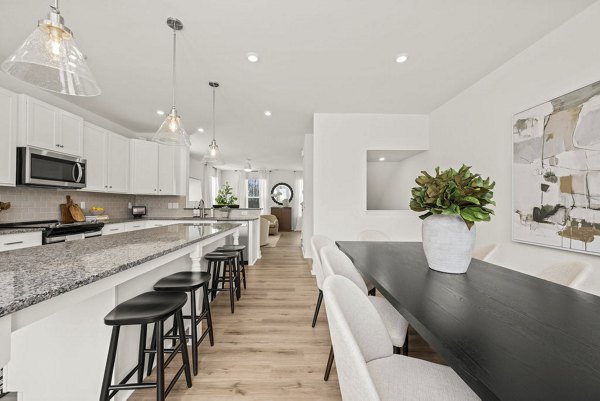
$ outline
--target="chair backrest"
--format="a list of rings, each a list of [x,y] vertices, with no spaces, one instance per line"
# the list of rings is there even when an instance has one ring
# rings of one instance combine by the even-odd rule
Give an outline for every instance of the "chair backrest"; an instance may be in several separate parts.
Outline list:
[[[561,262],[553,264],[545,268],[537,277],[559,284],[575,288],[585,280],[591,271],[591,267],[588,263],[577,261],[570,261],[566,262]]]
[[[500,244],[492,243],[477,248],[473,250],[472,255],[473,258],[478,260],[487,261],[491,256],[498,248]]]
[[[359,241],[389,241],[391,240],[389,236],[385,233],[381,231],[375,230],[364,230],[358,234],[357,239]]]
[[[364,294],[368,294],[368,289],[363,278],[347,255],[345,254],[335,246],[330,245],[322,248],[320,258],[324,277],[326,278],[332,275],[338,275],[343,276],[351,280]]]
[[[335,242],[331,239],[327,237],[320,235],[313,235],[311,238],[312,264],[313,271],[316,277],[317,285],[319,289],[322,289],[324,278],[324,274],[321,265],[320,254],[320,250],[324,247],[330,245],[335,245]]]
[[[342,398],[345,401],[381,401],[369,373],[367,363],[373,360],[392,356],[392,342],[381,318],[367,297],[353,282],[346,278],[338,275],[333,275],[326,279],[323,288],[329,326]]]

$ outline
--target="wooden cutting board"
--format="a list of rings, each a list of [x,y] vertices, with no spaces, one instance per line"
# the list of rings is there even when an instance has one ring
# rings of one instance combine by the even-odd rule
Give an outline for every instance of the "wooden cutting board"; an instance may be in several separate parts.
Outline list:
[[[66,224],[76,222],[81,222],[85,221],[85,216],[81,208],[77,204],[76,205],[68,194],[66,197],[66,203],[60,205],[61,219],[62,223]]]

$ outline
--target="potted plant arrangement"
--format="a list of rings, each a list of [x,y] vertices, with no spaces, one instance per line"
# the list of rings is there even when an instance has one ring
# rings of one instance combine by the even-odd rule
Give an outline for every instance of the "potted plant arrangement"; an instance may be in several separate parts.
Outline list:
[[[214,208],[239,208],[239,205],[237,204],[238,198],[233,194],[233,190],[227,181],[219,190],[215,200]]]
[[[422,232],[423,248],[430,268],[439,271],[449,273],[465,273],[470,263],[476,233],[475,222],[489,221],[494,212],[488,207],[496,203],[492,200],[495,182],[490,182],[490,178],[483,179],[479,174],[475,174],[470,171],[470,166],[463,165],[458,171],[451,168],[441,172],[439,166],[435,170],[435,177],[424,171],[421,176],[416,178],[417,187],[412,188],[411,209],[418,212],[427,212],[419,217],[423,219]]]

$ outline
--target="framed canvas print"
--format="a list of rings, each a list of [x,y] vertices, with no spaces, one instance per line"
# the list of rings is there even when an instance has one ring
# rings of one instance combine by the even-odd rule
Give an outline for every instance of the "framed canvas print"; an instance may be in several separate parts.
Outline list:
[[[517,114],[513,117],[513,164],[512,168],[513,194],[512,232],[513,240],[528,243],[600,255],[600,81]]]

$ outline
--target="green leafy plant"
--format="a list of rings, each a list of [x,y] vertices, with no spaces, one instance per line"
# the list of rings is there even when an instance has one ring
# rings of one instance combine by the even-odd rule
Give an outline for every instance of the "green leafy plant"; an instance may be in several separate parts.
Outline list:
[[[233,194],[233,190],[227,181],[219,190],[217,195],[215,199],[215,204],[223,206],[228,206],[235,205],[238,200],[238,198]]]
[[[479,174],[475,174],[470,171],[470,166],[463,165],[458,171],[451,168],[443,171],[436,167],[434,177],[425,171],[414,181],[419,185],[411,189],[412,196],[409,207],[414,211],[421,212],[427,211],[419,218],[424,219],[433,214],[454,215],[461,216],[470,230],[476,221],[489,221],[494,211],[487,206],[497,204],[492,199],[495,182],[490,182],[490,178],[483,179]]]

